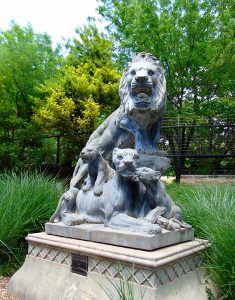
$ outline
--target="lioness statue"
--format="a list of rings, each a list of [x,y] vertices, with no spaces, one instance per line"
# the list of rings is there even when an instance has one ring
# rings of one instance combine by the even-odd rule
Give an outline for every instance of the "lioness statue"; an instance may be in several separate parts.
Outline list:
[[[156,234],[161,232],[161,227],[157,224],[153,224],[142,218],[138,218],[140,209],[142,205],[141,200],[143,197],[143,187],[141,183],[134,180],[135,176],[138,154],[136,150],[130,149],[122,149],[114,148],[112,159],[116,170],[115,174],[111,180],[104,184],[103,189],[103,194],[100,196],[94,196],[92,189],[86,192],[80,190],[76,200],[76,213],[64,215],[63,222],[68,225],[75,225],[85,223],[103,223],[109,227],[122,230],[133,231],[146,234]]]
[[[151,154],[156,153],[158,144],[160,137],[160,122],[166,108],[166,83],[162,66],[158,60],[150,54],[146,53],[138,53],[128,65],[124,71],[120,82],[119,93],[121,100],[120,107],[109,116],[93,133],[85,146],[95,146],[105,159],[111,160],[112,152],[115,147],[124,148],[133,148],[140,153]],[[74,170],[74,172],[70,187],[80,186],[88,172],[87,165],[83,163],[80,158]]]

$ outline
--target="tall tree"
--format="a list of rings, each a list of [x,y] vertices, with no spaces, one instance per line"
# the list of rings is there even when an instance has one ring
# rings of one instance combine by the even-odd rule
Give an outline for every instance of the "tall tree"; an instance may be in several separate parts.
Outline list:
[[[111,43],[101,34],[97,30],[94,26],[89,25],[77,30],[78,38],[67,44],[68,54],[64,64],[57,77],[52,80],[47,82],[38,88],[44,96],[45,102],[40,101],[33,118],[38,125],[46,131],[53,132],[60,135],[64,135],[63,142],[63,161],[71,164],[79,153],[81,149],[85,144],[89,136],[94,130],[107,116],[112,111],[118,106],[119,102],[118,91],[118,87],[120,76],[117,72],[114,64],[111,59]]]
[[[89,75],[89,81],[94,81],[96,92],[93,91],[94,100],[101,105],[102,113],[103,117],[107,117],[112,111],[116,109],[119,104],[120,100],[117,93],[118,87],[118,80],[120,76],[116,70],[117,66],[112,59],[112,41],[104,34],[99,32],[97,28],[92,23],[88,23],[88,25],[75,29],[79,38],[74,38],[72,43],[67,43],[67,48],[69,53],[66,59],[66,64],[71,66],[83,68],[86,74]]]
[[[10,29],[5,31],[0,31],[0,85],[1,83],[0,98],[1,102],[15,107],[16,111],[16,115],[25,119],[29,120],[32,110],[31,111],[32,101],[31,96],[35,96],[35,86],[54,75],[58,65],[58,49],[54,50],[53,51],[51,38],[46,34],[36,34],[30,25],[22,29],[20,26],[13,22]]]
[[[147,0],[143,1],[139,0],[100,0],[99,12],[110,23],[108,30],[115,40],[117,59],[122,66],[133,52],[150,52],[162,62],[166,73],[168,96],[168,116],[179,114],[183,115],[193,125],[199,120],[210,120],[210,122],[217,122],[218,118],[226,118],[235,109],[234,92],[235,57],[234,26],[234,13],[232,1],[220,0],[213,1],[203,0]],[[180,138],[186,153],[196,130],[192,127],[184,130]],[[167,136],[173,151],[177,151],[177,133],[173,131]],[[184,164],[184,158],[181,163]]]
[[[119,61],[122,63],[126,61],[131,53],[143,51],[149,52],[158,57],[164,66],[166,72],[168,87],[168,99],[180,112],[185,105],[190,106],[189,110],[195,113],[199,112],[200,103],[204,101],[224,96],[231,97],[234,67],[230,63],[235,60],[234,43],[234,27],[231,2],[222,0],[214,1],[196,0],[192,1],[178,0],[159,1],[151,0],[139,1],[141,0],[123,0],[119,1],[113,0],[100,0],[101,4],[98,11],[110,22],[109,31],[116,38],[118,48],[117,50]]]
[[[33,101],[33,97],[37,95],[37,91],[35,90],[35,86],[43,82],[54,75],[60,62],[59,49],[53,50],[51,39],[47,34],[36,34],[30,25],[23,28],[12,21],[10,29],[5,31],[0,31],[0,124],[2,125],[0,128],[1,147],[0,151],[1,161],[0,166],[4,167],[13,165],[18,156],[22,157],[26,146],[25,142],[18,136],[21,141],[17,144],[9,143],[11,139],[22,133],[32,129],[30,119],[32,115]]]

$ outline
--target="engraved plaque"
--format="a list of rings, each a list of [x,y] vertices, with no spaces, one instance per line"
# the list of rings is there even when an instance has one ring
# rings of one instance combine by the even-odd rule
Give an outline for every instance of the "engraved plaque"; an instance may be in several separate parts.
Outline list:
[[[71,270],[72,272],[83,276],[87,276],[88,266],[88,257],[86,256],[74,253],[72,253],[72,261]]]

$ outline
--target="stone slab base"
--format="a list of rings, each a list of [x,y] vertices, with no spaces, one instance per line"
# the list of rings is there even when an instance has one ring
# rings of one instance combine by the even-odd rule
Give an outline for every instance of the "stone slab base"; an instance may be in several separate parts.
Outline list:
[[[117,230],[107,227],[102,224],[83,224],[75,226],[68,226],[62,223],[45,223],[45,232],[48,234],[59,236],[96,242],[109,244],[137,249],[148,250],[152,250],[175,244],[188,241],[193,240],[194,236],[194,231],[192,228],[188,229],[183,229],[175,231],[169,231],[163,229],[161,234],[153,235],[146,235],[135,232]]]
[[[219,183],[235,183],[235,175],[181,175],[181,182],[186,183],[205,183],[203,184],[212,183],[214,184]]]
[[[207,296],[203,277],[201,251],[209,246],[209,242],[200,240],[191,241],[152,251],[138,250],[115,246],[48,235],[44,233],[28,235],[29,250],[24,264],[12,277],[8,286],[8,292],[14,299],[25,300],[82,300],[92,299],[107,300],[111,296],[115,299],[119,299],[115,287],[120,286],[121,278],[130,284],[134,294],[134,299],[139,300],[144,293],[143,299],[148,300],[159,299],[170,300],[206,300]]]

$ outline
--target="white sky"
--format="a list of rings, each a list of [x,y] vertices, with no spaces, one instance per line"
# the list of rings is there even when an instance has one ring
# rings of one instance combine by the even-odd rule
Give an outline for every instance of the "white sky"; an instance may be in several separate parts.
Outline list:
[[[26,26],[29,22],[36,33],[42,33],[47,32],[52,38],[54,44],[62,42],[62,36],[66,39],[76,36],[75,32],[75,28],[86,23],[87,16],[99,17],[98,13],[95,10],[97,6],[96,0],[0,0],[0,29],[5,30],[9,28],[10,21],[14,19],[15,22],[21,26]],[[98,23],[98,27],[101,29],[105,26],[99,23]]]

